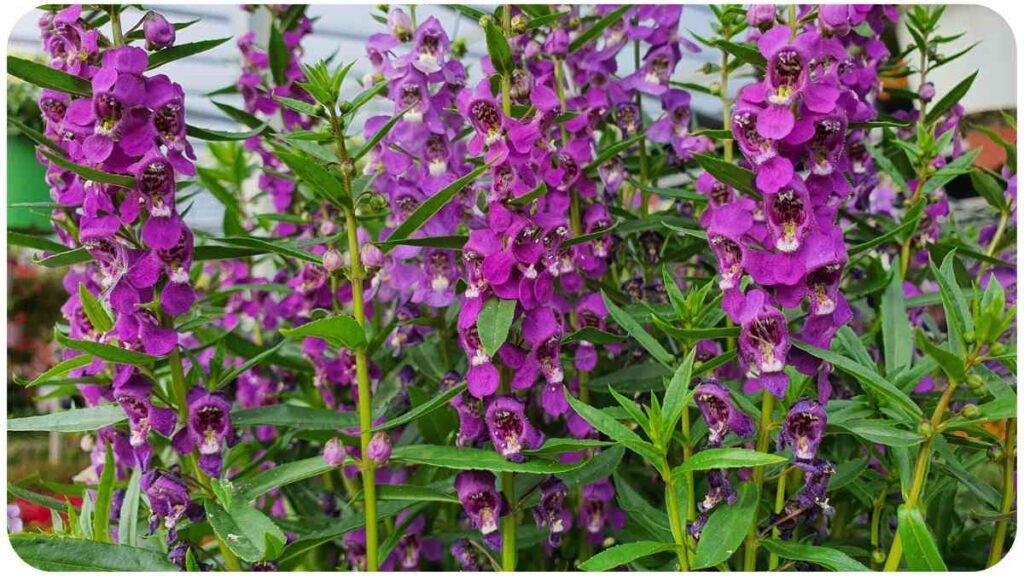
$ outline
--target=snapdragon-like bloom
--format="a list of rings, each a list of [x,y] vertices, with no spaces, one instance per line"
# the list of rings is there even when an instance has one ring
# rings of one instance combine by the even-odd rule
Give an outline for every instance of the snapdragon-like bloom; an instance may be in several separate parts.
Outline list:
[[[179,454],[186,454],[198,448],[200,468],[211,477],[220,476],[223,457],[222,453],[225,443],[233,443],[235,439],[230,416],[231,405],[221,396],[198,387],[192,389],[188,395],[189,418],[186,426],[177,432],[173,439],[173,445]]]
[[[519,400],[512,396],[499,396],[490,401],[486,409],[485,419],[492,444],[497,452],[510,461],[522,462],[525,458],[521,450],[539,448],[544,439],[543,434],[532,426],[525,413],[525,405]]]
[[[175,27],[169,23],[165,17],[158,13],[150,11],[143,18],[142,26],[147,50],[155,50],[169,47],[174,44],[176,35]]]
[[[603,541],[606,527],[616,530],[622,529],[625,524],[625,513],[614,505],[615,490],[608,478],[583,487],[582,500],[578,514],[579,525],[583,528],[586,534],[587,541],[594,545]]]
[[[730,397],[729,390],[716,381],[712,379],[705,381],[695,388],[694,400],[700,410],[708,429],[708,446],[713,447],[720,447],[725,436],[731,432],[742,438],[751,436],[754,430],[752,419],[735,407]]]
[[[784,422],[778,438],[778,447],[789,446],[793,448],[796,459],[807,461],[813,459],[823,438],[827,421],[827,417],[824,409],[818,402],[808,399],[803,399],[793,404],[790,409]]]
[[[455,490],[465,512],[474,528],[478,529],[492,548],[499,548],[501,540],[498,531],[499,525],[498,520],[508,512],[508,506],[503,496],[495,489],[495,478],[492,473],[484,471],[462,471],[455,477]]]
[[[203,517],[203,512],[199,504],[192,501],[189,497],[187,485],[176,475],[169,472],[154,469],[143,475],[141,479],[140,485],[148,500],[151,512],[149,520],[151,532],[155,531],[161,520],[163,525],[168,531],[168,542],[172,543],[177,540],[176,525],[182,518],[197,521]]]
[[[561,543],[563,536],[572,528],[572,513],[567,507],[566,499],[569,491],[563,481],[551,477],[541,482],[541,503],[532,510],[538,527],[546,527],[549,532],[547,542],[550,547],[558,547]]]
[[[742,306],[734,316],[734,320],[741,324],[741,332],[738,340],[741,358],[747,369],[748,379],[744,389],[749,392],[760,389],[768,389],[777,397],[782,397],[788,384],[788,377],[783,371],[790,346],[786,319],[782,312],[770,304],[768,296],[764,291],[756,289],[747,293],[744,297]]]

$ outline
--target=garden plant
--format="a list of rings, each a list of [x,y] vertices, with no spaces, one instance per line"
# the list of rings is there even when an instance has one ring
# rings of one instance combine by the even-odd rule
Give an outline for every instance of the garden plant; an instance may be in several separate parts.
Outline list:
[[[1007,161],[1001,171],[975,166],[981,149],[967,146],[964,98],[976,75],[937,91],[928,74],[969,52],[951,49],[961,34],[938,27],[943,6],[825,5],[711,5],[711,33],[693,34],[682,5],[449,6],[486,46],[485,58],[467,56],[467,41],[412,6],[373,7],[364,52],[310,61],[302,46],[319,24],[303,5],[229,6],[262,13],[266,28],[235,38],[195,38],[191,25],[136,6],[44,5],[39,22],[44,61],[8,56],[8,73],[38,88],[39,129],[14,118],[8,126],[34,141],[52,199],[13,207],[50,213],[53,233],[8,232],[7,242],[33,250],[37,265],[62,270],[66,299],[57,328],[58,363],[21,386],[66,399],[67,410],[6,420],[10,434],[57,431],[79,438],[91,464],[74,478],[41,478],[7,485],[8,495],[52,510],[48,527],[25,525],[8,540],[24,561],[48,570],[878,570],[979,570],[998,563],[1012,543],[1016,525],[1016,148],[991,130]],[[227,43],[238,45],[241,76],[207,97],[239,128],[230,132],[193,125],[182,81],[161,68]],[[956,182],[987,203],[982,221],[962,224],[945,191]],[[189,216],[201,194],[223,205],[221,230],[192,229]],[[676,68],[698,51],[715,55],[697,83],[680,81]],[[719,101],[719,115],[703,118],[690,108],[696,93]]]

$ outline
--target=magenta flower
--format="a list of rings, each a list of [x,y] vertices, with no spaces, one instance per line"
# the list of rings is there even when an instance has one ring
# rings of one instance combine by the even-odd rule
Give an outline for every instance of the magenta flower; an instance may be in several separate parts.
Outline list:
[[[539,448],[544,440],[543,433],[534,428],[525,414],[525,405],[513,396],[498,396],[490,401],[486,407],[485,420],[492,443],[496,451],[510,461],[521,462],[526,459],[521,450]]]
[[[186,426],[175,434],[172,443],[179,454],[187,454],[197,448],[200,454],[199,461],[200,468],[209,476],[216,477],[220,475],[222,466],[222,449],[225,444],[232,444],[235,440],[234,431],[231,425],[230,404],[218,394],[211,393],[197,386],[188,393],[189,418]]]
[[[492,473],[484,471],[462,471],[455,476],[455,490],[465,512],[474,528],[479,529],[487,543],[496,549],[500,547],[501,540],[498,531],[498,520],[508,512],[508,505],[503,496],[495,489],[495,478]]]
[[[754,430],[752,419],[735,407],[730,397],[729,390],[713,379],[709,379],[700,384],[695,390],[694,400],[701,412],[708,429],[708,446],[713,447],[720,447],[726,435],[731,432],[742,438],[751,436]]]
[[[549,477],[540,483],[541,497],[540,504],[533,508],[534,519],[538,527],[546,527],[549,532],[547,542],[552,548],[556,548],[560,545],[562,538],[572,527],[572,514],[567,507],[566,499],[569,492],[564,482],[554,477]]]
[[[739,338],[739,348],[741,359],[746,367],[748,379],[744,389],[748,393],[765,387],[777,397],[782,397],[788,384],[788,378],[783,371],[790,346],[786,318],[780,311],[769,303],[767,293],[755,288],[745,295],[739,308],[730,312],[736,322],[741,324],[741,332]]]
[[[827,421],[827,417],[824,409],[818,402],[808,399],[802,399],[792,405],[786,417],[778,438],[778,450],[788,445],[793,448],[796,460],[812,460],[823,438]]]
[[[150,11],[143,18],[142,26],[146,44],[146,49],[151,51],[168,47],[174,45],[176,33],[175,27],[168,22],[164,16],[156,12]]]

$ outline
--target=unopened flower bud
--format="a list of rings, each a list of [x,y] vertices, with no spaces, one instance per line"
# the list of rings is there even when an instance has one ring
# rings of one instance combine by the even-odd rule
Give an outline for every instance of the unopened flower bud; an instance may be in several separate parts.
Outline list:
[[[328,440],[324,446],[322,457],[327,464],[334,467],[340,466],[345,461],[345,451],[343,446],[336,437]]]
[[[972,344],[976,342],[976,335],[974,331],[967,331],[964,335],[964,342],[968,344]]]
[[[351,159],[347,159],[341,163],[340,168],[342,174],[350,177],[355,175],[356,170],[355,163]]]
[[[486,29],[493,21],[492,15],[486,14],[481,16],[478,22],[480,27]]]
[[[387,23],[389,30],[394,37],[403,42],[407,41],[413,36],[413,26],[411,17],[398,7],[388,12]]]
[[[721,90],[721,87],[719,83],[712,83],[709,87],[709,91],[712,95],[716,95],[720,94]]]
[[[378,268],[382,266],[384,261],[384,253],[374,244],[364,244],[360,246],[360,258],[364,266],[371,268]]]
[[[882,564],[885,560],[887,556],[885,551],[876,548],[872,553],[871,557],[873,563],[878,564]]]
[[[918,94],[921,101],[926,103],[931,101],[934,98],[936,91],[933,83],[927,82],[919,87]]]
[[[980,411],[977,405],[973,404],[966,404],[961,410],[961,415],[969,419],[974,419],[980,416]]]
[[[173,45],[175,41],[176,33],[174,26],[169,23],[164,16],[158,13],[150,11],[143,17],[143,31],[146,42],[146,48],[149,50],[162,49]]]
[[[347,114],[351,111],[353,106],[351,102],[347,101],[342,101],[339,105],[339,110],[342,115]]]
[[[367,448],[367,456],[370,460],[379,464],[386,463],[390,459],[392,451],[392,446],[390,437],[386,431],[379,431],[373,435]]]
[[[511,29],[512,33],[517,35],[526,32],[528,23],[526,19],[523,14],[516,14],[511,20]]]
[[[467,50],[466,39],[463,37],[458,37],[452,42],[451,47],[452,54],[456,59],[460,59],[465,56]]]
[[[994,462],[998,462],[1004,459],[1005,455],[1005,452],[1002,446],[998,444],[994,444],[989,447],[987,451],[987,455],[990,460]]]
[[[924,421],[919,426],[918,431],[923,437],[927,438],[931,437],[934,433],[934,428],[930,422]]]
[[[329,272],[333,272],[339,269],[343,266],[343,259],[341,255],[338,251],[332,249],[325,252],[322,258],[322,265]]]
[[[971,392],[976,396],[983,396],[987,395],[987,388],[982,378],[976,374],[972,374],[967,377],[966,382]]]
[[[991,354],[996,356],[1001,355],[1006,351],[1005,345],[999,342],[995,342],[990,346],[989,350]]]

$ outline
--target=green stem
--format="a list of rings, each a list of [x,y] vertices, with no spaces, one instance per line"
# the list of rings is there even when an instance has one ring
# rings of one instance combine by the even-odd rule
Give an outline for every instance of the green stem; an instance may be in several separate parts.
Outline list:
[[[999,219],[996,230],[992,237],[986,250],[986,256],[994,257],[1000,243],[1007,227],[1009,216],[1009,210],[1001,210]],[[983,261],[979,267],[978,277],[979,282],[983,278],[984,272],[988,269],[989,263]]]
[[[1003,474],[1002,497],[1000,512],[1004,515],[1008,515],[1011,511],[1014,503],[1015,485],[1016,419],[1011,418],[1005,421],[1005,436],[1003,458]],[[1007,534],[1009,521],[1006,517],[997,521],[995,527],[991,549],[986,567],[992,567],[1002,559],[1004,545]]]
[[[516,539],[516,502],[514,488],[514,475],[510,472],[502,472],[502,490],[510,509],[502,521],[502,571],[509,572],[515,572],[517,562]]]
[[[938,428],[958,385],[957,381],[951,379],[948,384],[933,412],[930,422],[932,427],[935,432],[924,441],[919,450],[912,476],[911,485],[904,506],[914,508],[918,505],[925,486],[933,439],[935,434],[939,434]],[[902,542],[898,531],[893,541],[884,566],[884,571],[894,571],[898,569],[903,550]]]
[[[787,473],[784,473],[779,476],[776,488],[776,494],[774,507],[774,511],[777,515],[781,513],[785,505],[786,497]],[[772,551],[769,555],[769,570],[775,570],[779,564],[779,556]],[[778,537],[780,532],[776,526],[772,531],[774,537]]]
[[[112,42],[114,47],[119,47],[124,45],[124,39],[120,17],[121,7],[116,5],[110,6],[109,14],[112,32]]]
[[[759,434],[756,446],[758,452],[767,452],[770,432],[772,424],[775,397],[768,390],[764,390],[762,396],[761,415],[759,429]],[[756,562],[759,543],[756,525],[751,527],[745,542],[744,571],[756,571]],[[753,474],[753,483],[756,494],[760,494],[764,475],[764,467],[755,467]]]
[[[639,157],[638,157],[640,172],[641,203],[640,212],[641,217],[647,217],[649,214],[649,177],[646,150],[646,139],[641,139],[639,143]],[[639,90],[634,98],[636,102],[639,126],[639,131],[642,133],[644,129],[643,125],[642,96]],[[634,66],[635,70],[640,70],[640,45],[639,40],[634,40]]]
[[[691,470],[686,472],[685,477],[687,488],[687,501],[686,518],[688,522],[693,522],[696,518],[697,514],[696,509],[696,494],[694,476],[693,470]],[[683,446],[684,462],[690,459],[692,455],[691,432],[691,427],[690,416],[688,407],[684,407],[681,416],[681,428],[684,442]]]
[[[187,397],[188,391],[180,353],[177,346],[168,354],[168,360],[171,376],[172,390],[180,421],[186,426],[189,415]],[[209,479],[199,466],[195,450],[187,457],[196,479],[207,495],[212,495]],[[242,569],[238,559],[218,535],[216,538],[225,566],[229,571],[241,571]]]
[[[366,349],[362,347],[355,350],[361,454],[360,465],[364,503],[366,546],[366,570],[378,571],[378,526],[376,506],[375,463],[367,457],[369,444],[372,437],[372,398]],[[351,263],[349,277],[352,295],[353,318],[365,331],[366,323],[363,289],[364,270],[361,262],[358,235],[358,224],[354,208],[346,208],[345,213],[348,248]],[[343,127],[332,105],[330,109],[330,122],[334,135],[337,155],[340,162],[343,188],[347,197],[352,198],[351,163],[345,143]]]
[[[686,523],[681,513],[675,486],[675,480],[666,458],[662,463],[662,476],[666,486],[666,496],[670,526],[673,535],[680,571],[689,571],[689,562],[686,544]]]

